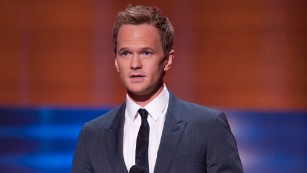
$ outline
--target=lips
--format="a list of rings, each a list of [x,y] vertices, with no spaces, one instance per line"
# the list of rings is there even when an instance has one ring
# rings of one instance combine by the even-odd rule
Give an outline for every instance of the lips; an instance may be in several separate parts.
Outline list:
[[[133,74],[128,77],[134,82],[140,82],[144,80],[145,79],[145,75],[141,74]]]
[[[137,75],[130,75],[130,78],[136,78],[141,77],[145,77],[145,75],[141,75],[135,74]]]

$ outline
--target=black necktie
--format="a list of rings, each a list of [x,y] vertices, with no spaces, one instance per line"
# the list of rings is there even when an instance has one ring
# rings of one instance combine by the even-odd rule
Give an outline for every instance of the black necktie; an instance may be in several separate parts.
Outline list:
[[[142,120],[140,128],[138,134],[136,145],[135,161],[136,165],[138,165],[143,167],[146,169],[148,169],[149,168],[148,163],[148,154],[149,136],[149,125],[147,120],[148,114],[148,112],[144,109],[139,109],[138,111],[140,115]]]

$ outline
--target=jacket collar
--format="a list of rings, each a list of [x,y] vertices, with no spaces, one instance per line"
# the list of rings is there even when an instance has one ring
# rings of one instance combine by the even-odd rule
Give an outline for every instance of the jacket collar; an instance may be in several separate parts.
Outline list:
[[[154,171],[154,173],[157,173],[168,172],[169,168],[177,150],[187,123],[181,116],[182,116],[180,109],[181,109],[180,103],[178,99],[170,93],[169,107],[168,108],[162,135],[160,144],[158,152],[157,159]]]
[[[123,129],[125,118],[124,113],[125,115],[125,110],[126,106],[124,102],[116,113],[115,117],[112,123],[108,129],[106,129],[105,141],[106,141],[107,152],[110,160],[111,165],[114,170],[113,172],[116,173],[128,173],[128,171],[125,165],[125,164],[123,156]]]

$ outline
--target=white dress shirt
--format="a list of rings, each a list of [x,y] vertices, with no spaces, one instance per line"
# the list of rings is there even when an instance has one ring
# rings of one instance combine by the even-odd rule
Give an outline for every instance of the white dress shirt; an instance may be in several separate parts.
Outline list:
[[[149,140],[148,156],[149,168],[149,172],[153,173],[155,165],[163,129],[169,100],[169,93],[165,85],[164,86],[163,91],[153,100],[144,107],[149,114],[147,119],[150,127]],[[141,123],[141,118],[137,111],[142,107],[137,104],[127,95],[126,98],[125,123],[124,121],[123,147],[123,155],[126,166],[129,171],[132,166],[135,165],[135,157],[136,141],[138,133]]]

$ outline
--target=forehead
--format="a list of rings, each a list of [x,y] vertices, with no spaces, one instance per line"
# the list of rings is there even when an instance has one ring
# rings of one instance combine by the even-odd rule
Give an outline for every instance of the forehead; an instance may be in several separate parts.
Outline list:
[[[140,43],[161,43],[160,40],[159,32],[158,31],[153,25],[149,24],[134,25],[130,24],[124,24],[126,25],[122,25],[119,30],[118,35],[117,42],[118,40],[118,46],[120,46],[120,44],[127,43],[135,43],[133,44]]]

